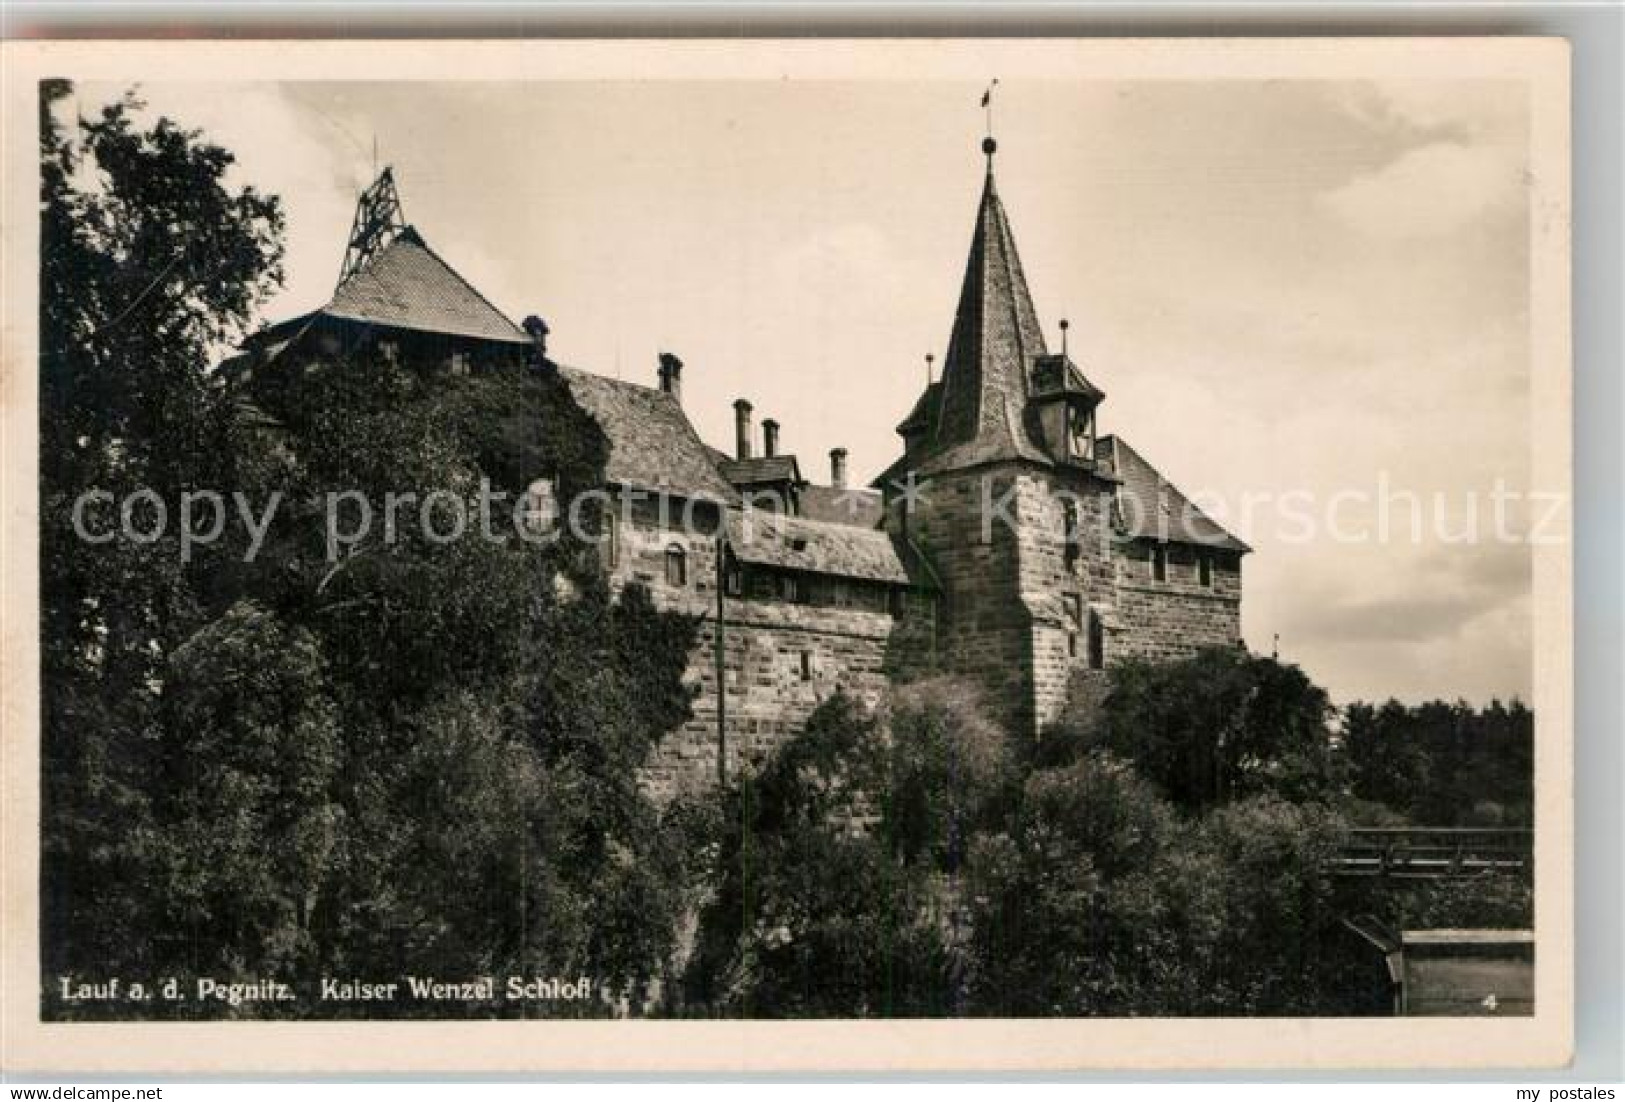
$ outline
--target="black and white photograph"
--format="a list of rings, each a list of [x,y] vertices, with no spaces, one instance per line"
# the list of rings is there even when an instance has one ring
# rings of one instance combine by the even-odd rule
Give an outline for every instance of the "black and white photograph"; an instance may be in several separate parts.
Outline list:
[[[635,1023],[896,1022],[1170,1022],[1197,1052],[1211,1028],[1283,1030],[1280,1019],[1346,1023],[1345,1063],[1445,1028],[1431,1062],[1561,1061],[1569,984],[1566,52],[1547,40],[1264,49],[1250,69],[1224,48],[1000,43],[888,54],[882,46],[697,48],[663,69],[444,44],[437,57],[246,53],[240,71],[199,51],[139,69],[28,55],[32,144],[7,163],[34,251],[9,232],[9,318],[26,308],[31,344],[7,336],[7,516],[32,518],[6,605],[10,688],[7,739],[28,728],[28,776],[9,750],[6,792],[27,791],[31,943],[7,995],[44,1027],[250,1023],[598,1023],[597,1039]]]

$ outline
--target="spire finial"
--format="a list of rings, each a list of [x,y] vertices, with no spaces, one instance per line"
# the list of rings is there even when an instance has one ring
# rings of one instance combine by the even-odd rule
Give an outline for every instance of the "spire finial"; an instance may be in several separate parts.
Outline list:
[[[981,148],[987,159],[988,170],[991,174],[993,156],[997,148],[997,144],[993,134],[993,122],[992,101],[993,89],[998,85],[998,78],[993,78],[984,92],[980,102],[985,114],[986,134],[981,144]]]
[[[1067,335],[1069,328],[1069,321],[1063,317],[1059,322],[1059,327],[1061,334],[1061,353],[1064,358],[1067,353]]]
[[[925,360],[927,371],[927,381],[928,385],[934,382],[934,371],[933,366],[935,357],[933,353],[926,353]]]

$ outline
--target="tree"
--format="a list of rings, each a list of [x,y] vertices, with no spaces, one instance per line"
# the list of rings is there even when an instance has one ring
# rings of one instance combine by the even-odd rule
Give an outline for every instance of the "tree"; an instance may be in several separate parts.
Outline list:
[[[1295,666],[1227,649],[1214,649],[1177,663],[1129,662],[1114,669],[1099,729],[1085,739],[1129,760],[1182,808],[1198,809],[1266,792],[1294,800],[1319,799],[1339,789],[1340,779],[1329,723],[1333,713],[1328,696]]]
[[[226,445],[231,412],[208,380],[207,368],[218,348],[235,337],[280,279],[282,216],[277,200],[227,183],[231,154],[166,119],[141,123],[141,103],[130,96],[69,127],[57,119],[72,86],[55,80],[41,86],[40,482],[42,698],[42,963],[46,973],[135,974],[152,964],[152,946],[131,932],[157,928],[148,880],[155,862],[152,777],[162,741],[159,697],[173,650],[230,601],[202,609],[197,572],[180,559],[173,525],[154,542],[85,543],[73,530],[74,503],[88,490],[104,490],[119,499],[142,488],[173,504],[180,488],[227,486],[238,452]],[[154,521],[149,503],[132,515],[144,530]]]
[[[715,894],[702,917],[699,945],[687,975],[687,998],[723,1013],[762,1016],[915,1016],[966,1013],[963,900],[957,882],[971,834],[997,812],[1010,764],[1004,736],[981,712],[973,692],[947,683],[922,682],[895,691],[876,713],[841,693],[830,698],[809,717],[805,729],[722,799],[723,832]]]
[[[164,744],[153,793],[158,830],[153,891],[169,953],[190,975],[274,975],[290,980],[306,974],[316,958],[312,921],[344,837],[345,815],[333,791],[343,754],[322,655],[311,633],[287,626],[256,604],[241,602],[176,649],[169,662],[168,690],[163,694]]]
[[[211,376],[207,366],[244,331],[280,277],[282,214],[277,200],[225,183],[231,155],[165,118],[146,126],[131,96],[70,132],[55,122],[66,85],[47,85],[42,96],[43,271],[41,389],[45,689],[43,930],[45,974],[208,975],[224,981],[278,976],[304,985],[306,997],[290,1007],[246,1003],[236,1014],[524,1014],[534,1007],[398,1002],[350,1009],[308,998],[315,976],[519,975],[594,976],[604,998],[567,1006],[568,1014],[637,1008],[670,954],[693,858],[637,782],[652,745],[688,718],[690,693],[682,681],[695,624],[656,609],[636,586],[613,595],[578,542],[536,546],[511,525],[512,504],[536,477],[553,477],[564,495],[603,483],[604,440],[553,373],[517,363],[454,379],[387,362],[368,348],[255,373],[251,394]],[[84,543],[72,533],[73,503],[84,490],[146,491],[172,508],[184,490],[243,491],[259,510],[277,493],[283,502],[258,557],[247,562],[240,532],[186,558],[173,523],[155,542]],[[323,524],[332,493],[379,504],[393,490],[417,491],[419,510],[332,557]],[[460,538],[431,538],[421,511],[428,494],[453,499],[477,519],[483,488],[506,495],[489,534],[477,523]],[[102,1006],[99,1015],[198,1014],[198,1005]],[[251,398],[279,427],[241,416]],[[46,1001],[53,1017],[82,1012]]]
[[[1463,702],[1434,701],[1411,707],[1390,700],[1379,707],[1358,702],[1344,710],[1342,742],[1349,763],[1352,791],[1356,796],[1386,806],[1420,824],[1435,826],[1529,826],[1533,820],[1533,714],[1517,700],[1509,706],[1496,701],[1479,711]]]

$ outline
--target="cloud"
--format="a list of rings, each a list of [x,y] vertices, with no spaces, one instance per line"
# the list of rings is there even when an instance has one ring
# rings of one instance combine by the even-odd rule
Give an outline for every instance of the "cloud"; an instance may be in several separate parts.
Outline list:
[[[1399,240],[1444,236],[1491,216],[1519,211],[1524,201],[1524,176],[1520,163],[1499,146],[1471,146],[1444,140],[1412,149],[1380,169],[1355,178],[1320,197],[1323,205],[1349,228],[1380,239]]]
[[[1504,138],[1522,143],[1527,109],[1525,87],[1518,81],[1398,80],[1333,86],[1332,98],[1344,112],[1368,130],[1399,135],[1413,145],[1419,140]]]

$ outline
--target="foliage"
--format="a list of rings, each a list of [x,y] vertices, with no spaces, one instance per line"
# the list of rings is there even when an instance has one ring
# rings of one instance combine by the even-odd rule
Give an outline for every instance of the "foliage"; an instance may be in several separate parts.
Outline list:
[[[44,974],[286,979],[308,991],[318,977],[592,976],[603,999],[550,1006],[549,1013],[604,1014],[637,1006],[669,957],[696,860],[636,782],[654,742],[688,718],[690,694],[682,679],[695,624],[655,609],[641,589],[612,594],[569,539],[545,546],[523,540],[510,521],[516,496],[542,475],[567,489],[601,482],[604,443],[551,373],[516,364],[455,379],[387,362],[363,345],[300,371],[262,372],[252,399],[283,427],[263,430],[207,368],[279,279],[281,216],[276,200],[225,185],[230,156],[165,119],[143,126],[130,99],[69,135],[49,121],[56,85],[45,94],[41,403],[45,567]],[[71,531],[71,501],[90,487],[122,494],[146,485],[173,504],[182,489],[240,490],[259,510],[280,493],[281,511],[253,562],[239,530],[185,562],[173,531],[155,543],[83,543]],[[389,539],[378,514],[369,535],[331,556],[324,514],[330,492],[363,497],[377,511],[389,491],[456,494],[476,524],[482,492],[503,493],[488,536],[435,540],[409,511]],[[464,1003],[323,1004],[307,997],[287,1006],[246,1003],[233,1014],[470,1014]],[[92,1010],[102,1015],[218,1013],[195,1003]],[[59,1018],[86,1012],[54,1001],[47,982],[47,1013]],[[472,1007],[474,1013],[526,1013],[525,1006]]]
[[[69,130],[56,120],[70,86],[43,82],[40,99],[41,241],[39,458],[41,511],[42,779],[42,929],[54,933],[42,947],[47,975],[90,964],[99,974],[136,974],[154,964],[152,947],[129,931],[154,928],[148,876],[159,856],[151,777],[164,743],[161,693],[171,652],[210,619],[200,604],[199,565],[182,562],[173,526],[155,542],[83,543],[72,529],[73,505],[85,490],[102,489],[120,498],[144,486],[172,504],[181,488],[230,485],[237,461],[228,408],[203,371],[213,352],[244,329],[254,309],[280,282],[282,213],[276,199],[226,183],[232,155],[163,119],[146,130],[136,124],[140,103],[129,96]],[[152,522],[148,505],[131,514],[144,530]]]
[[[1399,811],[1415,822],[1438,826],[1531,826],[1533,819],[1533,715],[1521,702],[1495,703],[1479,711],[1463,703],[1432,702],[1410,707],[1393,700],[1379,706],[1358,703],[1345,710],[1341,740],[1349,763],[1354,795]]]
[[[1114,670],[1096,742],[1129,759],[1179,806],[1194,810],[1269,791],[1296,800],[1322,797],[1337,784],[1327,723],[1332,712],[1328,696],[1296,667],[1231,649],[1214,649],[1177,663],[1128,662]]]
[[[840,693],[812,713],[803,732],[725,796],[717,892],[702,917],[699,946],[688,972],[687,998],[722,1013],[763,1016],[917,1016],[964,1012],[964,991],[959,906],[953,886],[969,833],[996,804],[1008,761],[1003,735],[981,712],[972,692],[945,684],[920,683],[897,691],[877,714]]]

